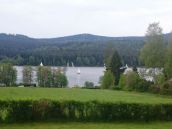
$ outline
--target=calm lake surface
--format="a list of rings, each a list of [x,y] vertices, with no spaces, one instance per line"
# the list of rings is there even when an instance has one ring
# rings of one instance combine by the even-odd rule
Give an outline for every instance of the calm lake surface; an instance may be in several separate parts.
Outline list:
[[[93,82],[95,86],[96,85],[99,85],[99,78],[103,75],[104,71],[104,67],[68,67],[66,70],[66,74],[68,81],[68,86],[70,87],[77,86],[75,85],[80,86],[84,86],[84,83],[87,81]],[[22,73],[23,67],[21,66],[15,66],[15,67],[17,71],[17,83],[21,83],[22,81]],[[33,82],[36,82],[36,71],[37,67],[33,67],[33,78],[34,78]],[[80,74],[77,74],[78,69],[80,70]],[[51,67],[54,68],[60,68],[58,67]]]

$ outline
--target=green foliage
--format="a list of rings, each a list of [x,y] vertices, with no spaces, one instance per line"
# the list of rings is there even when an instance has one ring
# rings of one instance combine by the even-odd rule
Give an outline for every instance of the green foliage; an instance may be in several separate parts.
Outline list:
[[[17,72],[15,68],[12,68],[14,67],[10,64],[0,64],[0,84],[7,86],[14,86],[16,82],[17,76]]]
[[[18,122],[39,121],[63,121],[109,121],[121,121],[119,120],[128,121],[140,121],[161,120],[172,120],[172,104],[153,104],[127,103],[123,103],[119,102],[115,103],[110,103],[94,101],[85,102],[73,101],[57,101],[47,100],[43,99],[45,100],[39,100],[35,101],[31,100],[22,100],[10,101],[8,100],[4,101],[0,101],[0,110],[4,110],[5,109],[7,110],[5,118],[4,117],[3,122]],[[1,116],[0,116],[1,119],[3,117]]]
[[[164,74],[159,74],[155,76],[155,84],[160,86],[161,85],[165,82],[166,79]]]
[[[52,79],[52,85],[53,87],[57,87],[62,88],[63,87],[67,87],[68,83],[67,78],[64,74],[60,73],[62,72],[58,70],[53,70]]]
[[[152,84],[152,82],[147,81],[143,79],[140,79],[138,83],[135,88],[136,91],[145,92],[149,91],[150,88]]]
[[[160,93],[168,95],[172,95],[172,80],[169,80],[164,83],[163,84],[161,87],[161,89]]]
[[[120,77],[120,67],[122,66],[120,57],[117,51],[115,51],[112,56],[112,57],[110,61],[109,68],[108,68],[113,74],[115,78],[115,85],[118,85]]]
[[[68,83],[66,75],[61,73],[62,71],[58,69],[56,70],[57,69],[52,69],[49,67],[42,66],[38,67],[37,73],[37,77],[38,85],[42,87],[60,87],[58,88],[66,87]]]
[[[12,35],[0,34],[0,53],[1,51],[0,61],[7,58],[8,57],[14,64],[21,65],[32,65],[36,66],[40,64],[41,60],[46,66],[66,66],[67,62],[73,62],[75,66],[103,66],[104,62],[103,61],[103,56],[105,47],[108,42],[111,41],[114,47],[119,53],[124,63],[130,65],[134,65],[132,64],[138,65],[138,59],[139,51],[142,47],[144,43],[144,37],[136,37],[114,38],[104,37],[102,41],[100,38],[97,42],[97,36],[93,36],[89,41],[85,40],[82,35],[78,37],[73,36],[69,37],[77,41],[72,42],[68,40],[69,39],[64,37],[64,40],[52,39],[35,39],[29,38],[25,36],[22,39],[22,36],[18,38],[17,36]],[[79,38],[80,40],[77,39]]]
[[[172,78],[172,32],[171,35],[167,48],[166,57],[165,68],[164,69],[166,70],[164,70],[167,77],[167,79],[168,79]]]
[[[106,71],[105,72],[102,80],[101,87],[103,89],[109,89],[114,87],[115,78],[114,77],[112,73],[110,73],[112,72],[108,70]]]
[[[23,72],[23,81],[24,85],[31,85],[33,80],[33,70],[31,66],[24,66],[23,69],[22,74]]]
[[[16,63],[15,59],[12,59],[8,57],[4,57],[0,62],[0,63],[5,64],[16,64]]]
[[[38,85],[42,87],[50,87],[51,86],[52,78],[51,68],[49,67],[39,66],[37,70],[37,77]]]
[[[105,57],[104,61],[105,59],[106,70],[112,71],[110,72],[114,75],[115,79],[115,85],[118,85],[120,77],[120,68],[122,64],[121,65],[121,60],[119,55],[117,51],[113,48],[112,44],[110,44],[107,48],[107,50],[105,52]]]
[[[92,82],[87,81],[84,83],[84,87],[87,88],[94,88],[94,83]]]
[[[119,86],[124,89],[127,90],[131,90],[131,91],[133,90],[143,92],[148,91],[151,85],[151,82],[149,82],[145,80],[140,78],[138,74],[139,73],[137,73],[133,71],[129,72],[125,75],[123,74],[122,73],[120,80]]]
[[[146,35],[146,42],[143,48],[141,49],[140,58],[147,67],[162,67],[164,66],[164,62],[165,48],[163,41],[162,28],[159,27],[159,23],[153,23],[149,25]]]
[[[139,83],[140,79],[139,75],[135,72],[129,72],[124,76],[126,76],[125,79],[126,84],[125,85],[125,89],[131,90],[135,90],[137,86]]]
[[[123,90],[126,85],[126,76],[123,74],[120,75],[119,85],[120,89],[121,87]]]

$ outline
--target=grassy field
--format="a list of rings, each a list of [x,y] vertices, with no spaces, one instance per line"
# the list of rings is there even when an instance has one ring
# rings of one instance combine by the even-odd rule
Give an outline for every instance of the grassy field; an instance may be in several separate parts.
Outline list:
[[[67,88],[65,89],[49,88],[4,88],[0,87],[0,100],[25,100],[29,99],[36,100],[44,98],[49,99],[62,101],[65,100],[72,100],[85,102],[86,101],[95,100],[103,102],[114,102],[139,103],[157,104],[164,103],[172,103],[172,97],[152,94],[147,93],[129,92],[125,91],[103,90],[91,90],[87,89]],[[0,124],[0,129],[89,129],[142,129],[171,129],[172,127],[172,122],[164,122],[160,121],[162,122],[140,123],[134,122],[124,122],[122,123],[118,122],[112,123],[99,123],[94,122],[92,123],[75,122],[57,123],[48,123],[44,122],[40,123],[25,123],[21,124],[17,123],[13,124]]]
[[[144,123],[79,123],[75,122],[73,123],[39,123],[21,124],[0,124],[0,129],[171,129],[172,127],[172,122],[162,122]]]
[[[44,98],[48,99],[64,101],[62,100],[66,100],[85,101],[95,100],[103,102],[118,102],[137,103],[172,103],[172,97],[157,95],[147,93],[143,93],[131,92],[123,91],[103,90],[99,90],[101,89],[96,90],[84,89],[68,88],[64,89],[54,88],[21,88],[15,87],[17,88],[0,88],[0,100],[22,100],[31,99],[35,100]]]

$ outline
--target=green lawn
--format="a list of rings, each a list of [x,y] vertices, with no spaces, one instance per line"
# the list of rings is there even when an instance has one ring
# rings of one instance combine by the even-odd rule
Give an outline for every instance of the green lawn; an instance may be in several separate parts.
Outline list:
[[[20,124],[0,124],[0,129],[171,129],[172,127],[172,122],[162,122],[144,123],[81,123],[75,122],[73,123],[38,123]]]
[[[102,90],[98,89],[98,90],[70,88],[63,89],[55,88],[21,88],[15,87],[17,88],[0,88],[0,99],[3,100],[20,100],[18,99],[22,100],[31,99],[35,100],[44,98],[48,99],[57,100],[69,100],[84,101],[97,100],[103,102],[103,101],[108,102],[118,102],[137,103],[172,103],[172,97],[170,97],[158,95],[146,93],[131,92],[123,91],[106,90]]]
[[[172,97],[168,96],[164,96],[146,93],[130,92],[125,91],[103,90],[95,90],[71,88],[62,89],[54,88],[2,88],[1,86],[0,91],[0,100],[22,100],[31,99],[36,100],[44,98],[48,99],[64,101],[65,100],[86,101],[95,100],[103,102],[103,101],[108,102],[117,102],[138,103],[147,103],[152,104],[152,103],[156,104],[163,103],[172,103]],[[172,129],[172,122],[164,122],[160,121],[162,122],[140,123],[126,122],[122,123],[118,122],[112,123],[102,123],[90,122],[86,123],[80,122],[76,122],[56,123],[48,123],[44,122],[40,123],[29,123],[21,124],[17,123],[13,124],[0,124],[0,129]]]

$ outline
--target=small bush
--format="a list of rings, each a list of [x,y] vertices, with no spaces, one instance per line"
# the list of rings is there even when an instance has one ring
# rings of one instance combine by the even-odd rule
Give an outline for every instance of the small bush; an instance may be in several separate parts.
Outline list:
[[[94,88],[94,83],[92,82],[87,81],[84,83],[84,87],[87,88]]]
[[[139,75],[135,72],[131,71],[133,72],[130,72],[125,75],[126,76],[125,79],[126,77],[125,82],[125,88],[128,90],[133,90],[137,89],[140,79]]]
[[[153,83],[142,79],[139,79],[138,83],[135,88],[137,91],[144,92],[149,91],[150,88],[152,84]]]
[[[172,95],[172,83],[169,81],[168,81],[164,83],[161,88],[161,93],[164,94],[168,95]]]
[[[101,86],[102,89],[109,89],[114,87],[114,84],[115,80],[113,74],[112,75],[111,71],[107,70],[109,71],[105,71],[102,81]]]
[[[149,91],[153,93],[160,93],[161,89],[161,86],[157,85],[152,85],[151,87],[150,85]]]
[[[165,83],[165,75],[163,74],[159,74],[155,76],[155,84],[158,85],[163,85],[161,84]]]
[[[149,90],[151,85],[152,85],[152,83],[142,79],[139,77],[138,73],[137,73],[133,71],[129,72],[126,74],[127,75],[122,74],[120,79],[119,86],[120,88],[132,91],[133,90],[137,91],[144,92]]]

